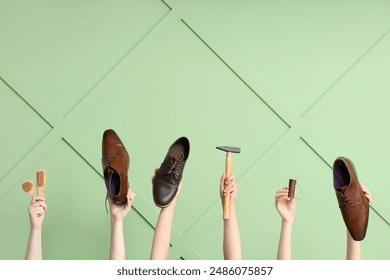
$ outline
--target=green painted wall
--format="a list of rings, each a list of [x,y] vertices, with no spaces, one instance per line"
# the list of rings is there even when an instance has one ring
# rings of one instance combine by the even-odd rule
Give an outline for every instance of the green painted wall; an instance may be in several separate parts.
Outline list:
[[[177,203],[172,232],[170,259],[222,259],[222,216],[218,190],[219,179],[224,170],[224,154],[214,148],[219,145],[233,145],[242,147],[242,153],[234,156],[233,169],[239,184],[237,208],[244,259],[275,259],[281,221],[274,207],[274,193],[287,184],[290,177],[297,177],[299,188],[293,239],[293,259],[345,259],[346,234],[332,185],[332,163],[337,156],[343,155],[353,159],[360,178],[373,193],[367,237],[361,242],[363,259],[390,259],[390,207],[387,174],[390,163],[390,134],[388,127],[390,95],[390,2],[386,0],[274,1],[139,0],[29,1],[0,0],[0,126],[2,133],[0,149],[0,259],[24,259],[29,230],[27,207],[31,199],[20,188],[25,179],[34,179],[37,168],[46,168],[48,176],[46,192],[48,210],[43,227],[43,254],[45,259],[107,259],[109,246],[109,217],[105,211],[105,189],[101,173],[101,139],[104,129],[113,128],[120,135],[130,155],[129,180],[137,195],[133,210],[126,218],[124,225],[127,259],[148,259],[159,209],[153,204],[150,180],[155,167],[159,166],[170,144],[180,136],[186,135],[191,141],[191,153],[186,167],[182,191]]]

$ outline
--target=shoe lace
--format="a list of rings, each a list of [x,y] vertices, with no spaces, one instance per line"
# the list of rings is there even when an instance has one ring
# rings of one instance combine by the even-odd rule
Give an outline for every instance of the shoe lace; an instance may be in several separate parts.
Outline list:
[[[342,193],[339,193],[339,199],[340,207],[346,208],[349,207],[353,207],[353,203],[351,199],[350,200],[349,196]]]
[[[103,160],[102,158],[102,162],[106,164],[108,166],[110,166],[112,163],[115,156],[114,154],[109,154],[105,156]]]
[[[184,154],[182,153],[178,153],[175,158],[171,158],[167,169],[168,169],[168,174],[171,174],[172,172],[176,174],[176,170],[181,166],[179,165],[183,162],[184,158]]]
[[[106,165],[108,176],[109,184],[111,184],[112,179],[114,172],[110,167],[112,163],[114,158],[115,158],[115,155],[111,154],[113,155],[108,154],[110,155],[106,155],[106,156],[103,160],[102,158],[103,170]],[[106,194],[105,203],[105,207],[107,215],[109,214],[107,205],[108,199],[108,191]]]
[[[108,167],[107,166],[107,170],[108,176],[109,184],[111,184],[112,179],[114,172],[115,171],[113,171]],[[105,207],[107,215],[109,214],[107,205],[108,199],[108,192],[107,190],[105,201]]]
[[[107,192],[105,200],[105,204],[106,214],[108,215],[109,214],[107,205],[108,199],[108,194]]]

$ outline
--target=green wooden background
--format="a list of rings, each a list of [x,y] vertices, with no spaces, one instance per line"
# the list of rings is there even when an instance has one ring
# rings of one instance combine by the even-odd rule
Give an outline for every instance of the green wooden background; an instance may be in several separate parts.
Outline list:
[[[148,259],[159,209],[153,203],[150,180],[155,167],[159,166],[170,144],[180,136],[187,136],[191,143],[191,153],[186,166],[182,191],[177,203],[172,232],[170,259],[222,259],[222,214],[218,191],[219,179],[224,170],[224,154],[214,148],[219,145],[241,146],[242,153],[233,157],[233,169],[239,185],[237,208],[244,259],[275,259],[280,229],[280,218],[274,207],[274,193],[287,184],[289,178],[298,178],[298,197],[292,249],[294,259],[345,259],[346,233],[333,189],[331,167],[335,158],[341,155],[352,158],[360,178],[373,194],[367,237],[361,242],[363,259],[390,259],[390,189],[387,176],[390,163],[389,105],[390,101],[390,0],[297,0],[293,1],[227,0],[82,0],[0,0],[0,122],[1,126],[0,165],[0,259],[24,259],[29,230],[28,207],[31,198],[20,188],[25,179],[34,179],[37,168],[47,168],[48,184],[46,190],[48,210],[43,227],[43,254],[45,259],[107,259],[109,247],[109,217],[105,211],[105,188],[101,173],[101,139],[104,129],[113,128],[120,135],[130,155],[129,180],[137,195],[133,210],[126,218],[124,225],[127,259]]]

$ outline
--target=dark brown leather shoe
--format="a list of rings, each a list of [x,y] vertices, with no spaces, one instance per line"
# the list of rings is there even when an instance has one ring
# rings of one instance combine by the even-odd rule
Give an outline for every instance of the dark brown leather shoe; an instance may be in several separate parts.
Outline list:
[[[367,229],[369,213],[369,203],[360,185],[356,171],[352,161],[344,157],[339,157],[334,161],[333,168],[333,181],[334,187],[344,222],[349,232],[354,240],[359,241],[363,240],[365,237]]]
[[[118,205],[123,205],[127,203],[128,179],[129,157],[124,145],[119,137],[113,129],[109,129],[104,132],[103,136],[102,147],[102,157],[103,173],[108,196],[112,202]]]
[[[170,147],[163,162],[157,172],[154,178],[153,183],[153,197],[155,204],[159,207],[163,208],[169,206],[172,201],[176,195],[178,190],[178,187],[182,178],[184,168],[189,155],[190,147],[189,140],[185,137],[181,137],[174,142]]]

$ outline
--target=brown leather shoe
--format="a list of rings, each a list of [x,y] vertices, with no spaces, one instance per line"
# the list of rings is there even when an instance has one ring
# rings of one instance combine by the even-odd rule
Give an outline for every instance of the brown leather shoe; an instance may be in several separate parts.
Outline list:
[[[190,145],[189,140],[185,137],[181,137],[174,142],[170,147],[163,162],[157,172],[154,178],[153,183],[153,197],[155,204],[159,207],[163,208],[169,206],[172,201],[176,195],[178,190],[178,187],[181,181],[186,161],[188,158],[190,149]]]
[[[343,157],[339,157],[334,161],[333,168],[333,181],[334,187],[344,222],[349,232],[354,240],[359,241],[363,240],[365,237],[367,229],[369,213],[369,203],[363,192],[354,166],[350,159]]]
[[[118,205],[123,205],[127,203],[128,179],[129,157],[124,145],[119,137],[113,129],[109,129],[104,132],[103,136],[102,147],[102,157],[103,173],[108,196],[112,202]]]

